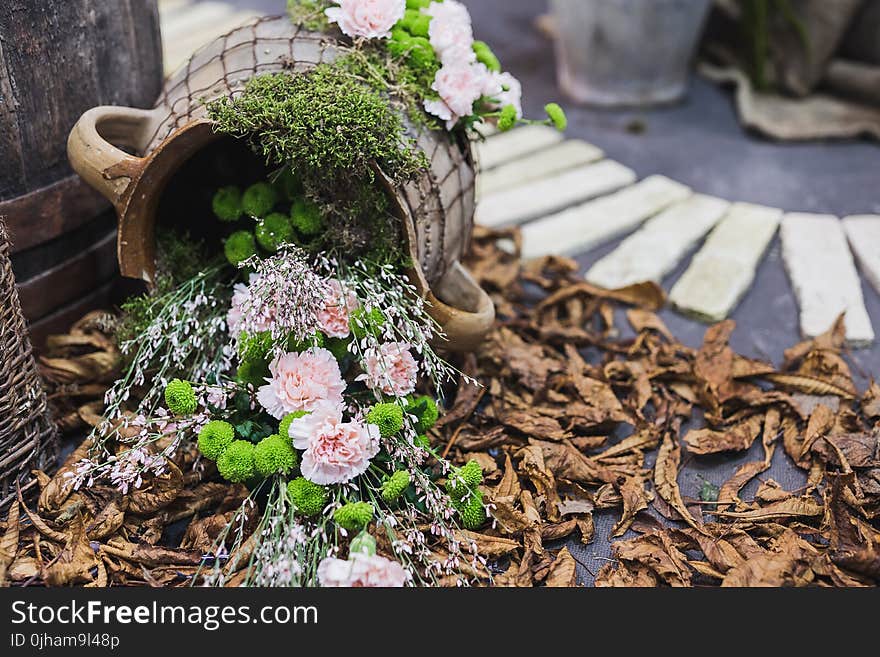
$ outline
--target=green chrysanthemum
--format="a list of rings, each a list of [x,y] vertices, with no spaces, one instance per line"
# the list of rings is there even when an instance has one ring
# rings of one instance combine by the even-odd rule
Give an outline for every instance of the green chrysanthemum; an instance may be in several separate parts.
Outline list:
[[[430,448],[431,444],[429,436],[424,434],[417,436],[414,442],[416,446],[426,449]]]
[[[516,124],[518,119],[516,106],[511,105],[507,105],[502,108],[498,121],[498,129],[503,132],[512,129]]]
[[[234,441],[235,437],[235,432],[233,426],[227,422],[220,420],[212,420],[201,429],[198,435],[198,448],[201,454],[206,458],[215,461],[219,458]]]
[[[376,425],[379,429],[382,437],[389,437],[394,435],[403,429],[403,410],[397,403],[381,403],[376,405],[367,413],[366,418],[367,422]]]
[[[237,483],[242,483],[254,477],[256,473],[255,462],[255,448],[252,442],[244,440],[236,440],[226,448],[217,460],[217,468],[221,475],[230,482]]]
[[[454,505],[459,513],[464,528],[470,530],[477,530],[484,524],[487,518],[481,491],[475,491]]]
[[[328,493],[325,487],[316,484],[302,477],[299,477],[288,482],[287,487],[287,492],[289,500],[299,514],[309,517],[314,516],[320,513],[326,505],[328,501]]]
[[[420,10],[429,6],[433,0],[406,0],[406,5],[407,9],[414,10]]]
[[[405,470],[400,470],[393,473],[381,486],[381,495],[383,500],[390,503],[398,499],[404,492],[409,485],[411,477],[409,472]]]
[[[418,418],[418,423],[415,429],[421,434],[423,434],[433,427],[439,416],[439,410],[435,400],[427,396],[421,396],[406,406],[406,410],[407,414],[414,415]]]
[[[478,488],[483,479],[482,469],[477,461],[471,460],[464,466],[452,472],[448,478],[446,484],[446,490],[454,500],[461,500],[470,492],[477,492]]]
[[[276,474],[285,474],[298,465],[298,456],[292,447],[289,439],[285,440],[282,436],[276,434],[263,439],[255,446],[254,457],[256,470],[259,475],[266,477]]]
[[[267,251],[274,252],[283,244],[293,243],[296,235],[289,217],[280,213],[270,213],[256,225],[255,232],[256,239],[260,246]]]
[[[214,195],[212,201],[212,208],[215,215],[219,220],[226,222],[235,222],[242,216],[242,194],[238,187],[233,185],[218,189]]]
[[[164,398],[169,411],[171,411],[175,416],[182,417],[191,415],[196,411],[198,404],[194,390],[190,382],[178,379],[173,379],[166,387],[164,393]]]
[[[404,18],[399,21],[396,27],[401,28],[413,36],[420,37],[428,37],[429,33],[429,26],[431,21],[431,17],[425,14],[421,13],[420,9],[407,9]]]
[[[224,253],[228,261],[234,266],[238,266],[238,264],[257,254],[257,246],[253,234],[249,231],[242,230],[233,233],[224,241]]]
[[[252,217],[259,218],[265,217],[271,212],[278,200],[278,194],[275,188],[267,182],[258,182],[247,188],[242,196],[242,206],[244,213]]]
[[[361,502],[350,502],[335,510],[333,516],[335,522],[348,531],[357,531],[364,528],[372,519],[374,512],[373,506],[369,503],[360,501]]]
[[[556,103],[546,104],[544,109],[553,125],[558,131],[563,132],[566,130],[568,124],[566,115],[563,109]]]
[[[278,434],[289,442],[290,442],[289,431],[291,423],[296,419],[303,417],[309,413],[307,411],[299,410],[291,413],[285,416],[280,422],[279,427]]]
[[[477,61],[484,64],[490,71],[497,72],[501,72],[502,68],[500,62],[497,57],[491,49],[488,44],[482,41],[474,41],[473,46],[473,50],[476,55]]]
[[[323,231],[325,227],[324,219],[320,208],[315,204],[305,200],[299,199],[293,203],[291,210],[290,219],[293,227],[302,235],[308,237],[312,237],[317,235]]]

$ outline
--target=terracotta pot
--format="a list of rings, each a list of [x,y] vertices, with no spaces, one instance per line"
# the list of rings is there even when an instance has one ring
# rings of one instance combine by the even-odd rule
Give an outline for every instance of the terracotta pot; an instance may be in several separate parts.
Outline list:
[[[168,183],[189,159],[221,138],[206,117],[206,100],[239,94],[250,77],[283,70],[304,71],[334,59],[336,52],[331,36],[304,31],[283,17],[260,20],[237,29],[198,51],[184,67],[169,78],[155,107],[150,110],[106,106],[93,108],[82,115],[68,138],[68,155],[75,171],[113,203],[119,216],[118,257],[122,275],[152,282],[155,272],[155,227],[160,198]],[[447,349],[468,350],[476,348],[495,320],[492,301],[458,262],[468,246],[473,224],[475,167],[468,142],[457,143],[445,132],[409,127],[408,131],[429,158],[431,166],[417,180],[400,187],[387,186],[397,214],[404,224],[406,245],[420,267],[410,275],[419,292],[430,302],[431,313],[448,336]]]

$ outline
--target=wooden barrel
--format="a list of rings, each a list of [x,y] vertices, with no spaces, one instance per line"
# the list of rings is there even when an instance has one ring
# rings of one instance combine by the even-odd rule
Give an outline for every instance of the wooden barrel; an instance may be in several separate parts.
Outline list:
[[[23,310],[30,323],[32,339],[38,347],[47,333],[65,329],[70,322],[91,308],[108,304],[113,281],[117,274],[114,236],[117,222],[108,202],[71,171],[66,154],[67,135],[81,114],[94,105],[152,106],[162,86],[162,61],[157,0],[1,0],[0,11],[0,216],[4,216],[12,239],[12,263],[18,281]]]

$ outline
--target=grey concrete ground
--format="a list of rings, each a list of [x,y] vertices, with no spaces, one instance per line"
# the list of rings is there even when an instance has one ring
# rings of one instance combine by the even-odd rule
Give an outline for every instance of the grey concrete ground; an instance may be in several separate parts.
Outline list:
[[[522,81],[526,94],[524,105],[527,115],[540,116],[543,103],[559,99],[570,119],[569,136],[582,138],[604,149],[608,156],[634,169],[641,177],[660,173],[703,192],[734,201],[752,201],[794,211],[825,212],[840,215],[880,211],[880,146],[868,141],[788,144],[771,142],[745,133],[737,122],[730,95],[705,80],[694,77],[687,100],[676,106],[640,111],[599,110],[580,108],[562,98],[556,85],[551,44],[534,29],[534,18],[547,9],[545,0],[463,0],[471,9],[478,37],[490,43],[504,65]],[[781,262],[777,238],[760,267],[754,285],[732,316],[738,323],[732,346],[743,354],[779,362],[783,349],[799,341],[797,306]],[[759,445],[737,459],[727,456],[687,461],[679,478],[684,495],[696,498],[703,476],[719,486],[740,463],[758,458]],[[610,556],[608,537],[616,514],[596,517],[596,541],[590,546],[570,546],[583,565],[580,572],[583,582],[590,583],[593,575]],[[706,326],[667,310],[661,314],[671,330],[688,345],[699,346]],[[860,386],[880,371],[880,345],[851,354]],[[804,478],[779,451],[768,476],[790,489],[801,487]],[[864,295],[876,329],[880,329],[880,296],[865,282]],[[282,0],[237,0],[236,4],[271,13],[281,12]],[[616,241],[577,258],[584,268],[616,246]],[[684,270],[684,264],[663,282],[667,291]],[[631,130],[636,126],[645,128],[637,134]]]

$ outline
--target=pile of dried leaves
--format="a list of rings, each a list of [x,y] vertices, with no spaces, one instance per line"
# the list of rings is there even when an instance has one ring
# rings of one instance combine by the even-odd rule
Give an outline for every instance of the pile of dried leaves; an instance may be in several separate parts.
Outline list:
[[[467,266],[495,299],[499,319],[485,346],[460,365],[484,387],[462,384],[453,395],[454,402],[432,432],[435,446],[457,463],[478,459],[485,471],[484,494],[494,508],[495,526],[464,533],[476,540],[495,576],[484,581],[503,586],[572,586],[578,582],[577,561],[559,539],[594,542],[594,512],[617,513],[611,561],[595,575],[598,586],[642,586],[871,585],[880,582],[880,426],[880,387],[874,384],[860,397],[843,354],[845,349],[843,319],[825,335],[787,350],[781,368],[735,354],[728,344],[734,323],[725,321],[708,329],[702,347],[695,350],[678,343],[655,313],[665,301],[661,288],[647,283],[609,292],[584,283],[573,262],[556,256],[520,264],[517,232],[478,229]],[[0,582],[102,585],[186,585],[247,491],[217,481],[212,470],[192,470],[193,453],[181,453],[170,472],[125,497],[105,485],[71,492],[63,474],[86,452],[83,444],[53,478],[41,475],[42,490],[36,513],[12,507],[0,548]],[[99,317],[93,315],[53,342],[53,354],[43,362],[64,427],[75,429],[96,422],[103,390],[114,375],[115,348]],[[741,465],[725,483],[701,500],[685,499],[678,484],[682,459],[745,451],[758,441],[764,458]],[[739,497],[747,484],[769,469],[778,448],[806,473],[807,486],[790,492],[771,480],[762,481],[751,501]],[[614,325],[615,311],[623,308],[636,337],[621,340]],[[179,545],[168,546],[169,529],[189,521]],[[690,428],[693,416],[705,418],[705,426]]]

